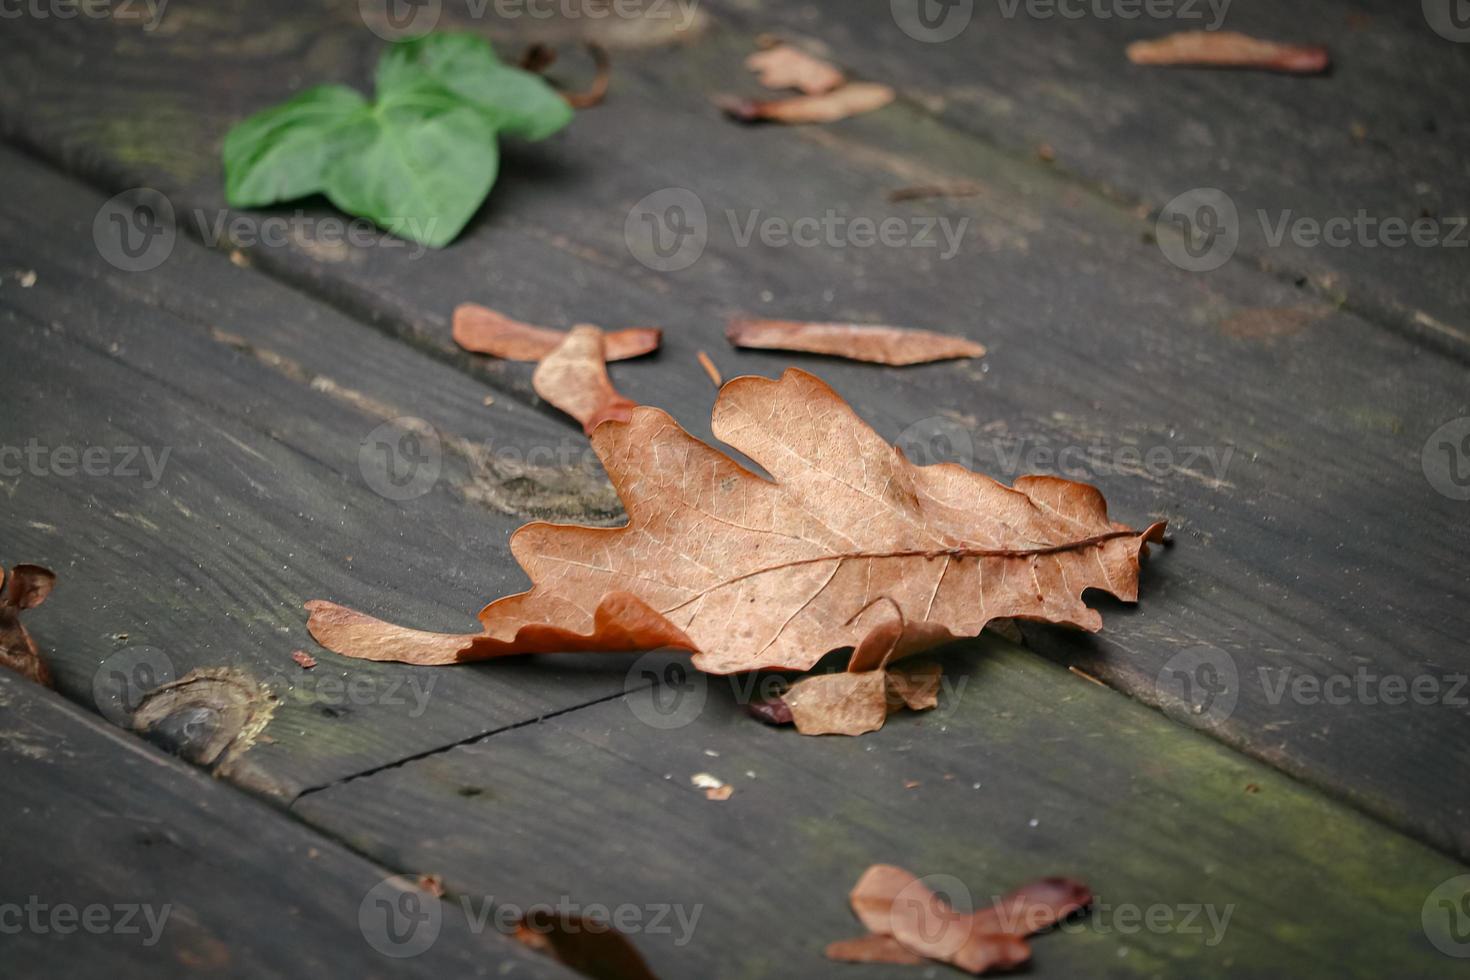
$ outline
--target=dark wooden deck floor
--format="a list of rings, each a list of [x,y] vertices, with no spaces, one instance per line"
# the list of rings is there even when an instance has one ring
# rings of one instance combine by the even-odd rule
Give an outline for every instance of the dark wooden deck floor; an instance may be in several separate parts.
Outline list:
[[[1470,432],[1470,252],[1456,218],[1470,214],[1470,47],[1433,32],[1415,3],[1237,0],[1228,28],[1330,45],[1337,68],[1324,78],[1132,68],[1123,46],[1192,23],[1012,17],[984,2],[954,41],[925,44],[902,33],[884,0],[704,0],[686,37],[670,40],[667,21],[472,16],[447,0],[442,21],[486,30],[507,47],[589,31],[615,48],[613,96],[546,144],[507,147],[501,183],[462,239],[441,252],[313,241],[330,208],[307,201],[305,232],[251,245],[273,213],[244,213],[225,239],[218,141],[234,121],[311,83],[366,84],[382,44],[349,3],[176,2],[152,31],[133,20],[28,16],[0,22],[0,170],[0,447],[140,449],[133,472],[66,476],[51,461],[0,474],[0,558],[51,565],[61,585],[29,619],[65,699],[0,676],[0,927],[8,903],[171,905],[158,941],[31,928],[0,937],[6,976],[333,975],[559,975],[474,919],[485,900],[677,909],[698,917],[686,944],[676,918],[633,939],[661,977],[906,977],[916,968],[836,966],[820,956],[826,942],[856,933],[844,895],[866,865],[881,861],[958,877],[982,895],[1046,873],[1086,878],[1100,903],[1080,928],[1036,942],[1035,977],[1446,977],[1466,969],[1425,931],[1470,928],[1434,889],[1470,871],[1470,497],[1432,473]],[[344,660],[313,649],[300,604],[324,596],[425,628],[469,628],[480,602],[523,585],[505,540],[527,518],[615,521],[619,510],[573,425],[533,397],[528,366],[468,357],[451,343],[447,317],[458,301],[479,301],[535,323],[665,326],[660,354],[613,368],[619,388],[707,437],[713,390],[694,358],[703,349],[730,375],[778,372],[792,357],[729,350],[721,333],[728,313],[899,323],[966,334],[991,348],[987,359],[900,370],[804,358],[884,434],[920,451],[945,445],[977,469],[1011,480],[1016,459],[1076,446],[1120,521],[1169,520],[1174,544],[1146,569],[1140,607],[1107,606],[1100,636],[1028,628],[1026,648],[986,637],[944,655],[951,690],[938,713],[899,717],[864,739],[804,739],[745,719],[728,680],[696,687],[704,709],[677,730],[657,726],[650,683],[631,657],[561,657],[434,672]],[[741,128],[720,117],[709,96],[750,86],[740,62],[764,31],[821,41],[852,73],[898,86],[900,102],[874,115],[820,128]],[[739,238],[750,218],[818,218],[842,215],[969,222],[960,248],[771,247]],[[358,917],[388,873],[443,875],[443,929],[429,952],[405,960],[381,956]],[[1160,208],[1200,186],[1224,190],[1241,216],[1236,257],[1210,273],[1177,268],[1156,241]],[[630,209],[665,188],[692,189],[708,216],[703,256],[674,273],[641,265],[624,236]],[[443,450],[440,478],[410,500],[380,494],[360,450],[379,425],[405,416],[429,421]],[[1304,247],[1270,240],[1281,217],[1352,217],[1433,219],[1439,247]],[[198,771],[92,716],[127,721],[119,696],[201,669],[215,672],[165,728]],[[106,237],[139,186],[166,194],[179,228],[166,261],[130,272]],[[978,184],[978,196],[890,204],[890,189],[951,180]],[[1226,696],[1202,711],[1177,678],[1204,665]],[[709,802],[688,780],[706,770],[736,785],[729,802]],[[1171,909],[1170,926],[1133,928],[1123,910]],[[304,673],[289,656],[301,647],[322,662]],[[1231,916],[1214,943],[1208,914]]]

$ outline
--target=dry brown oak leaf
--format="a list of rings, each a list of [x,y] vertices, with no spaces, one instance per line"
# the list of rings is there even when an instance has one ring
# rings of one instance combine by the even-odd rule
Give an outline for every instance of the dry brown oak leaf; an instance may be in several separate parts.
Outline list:
[[[610,422],[595,429],[590,441],[630,516],[625,528],[600,528],[531,523],[511,536],[511,551],[534,583],[531,591],[494,601],[481,611],[482,634],[448,635],[405,629],[319,599],[309,604],[311,633],[322,645],[345,656],[420,664],[450,664],[524,653],[688,649],[697,668],[717,675],[761,669],[808,670],[829,650],[855,646],[854,663],[891,660],[957,636],[974,636],[994,619],[1019,618],[1099,630],[1102,617],[1081,600],[1085,589],[1102,589],[1125,601],[1137,601],[1140,556],[1149,541],[1162,541],[1162,522],[1139,532],[1109,521],[1103,496],[1093,487],[1048,476],[1022,477],[1012,488],[953,464],[917,467],[867,426],[826,382],[794,368],[777,380],[743,376],[724,385],[713,411],[712,432],[766,470],[768,480],[693,437],[661,409],[634,407],[626,423]],[[906,626],[897,638],[892,625],[900,611]]]

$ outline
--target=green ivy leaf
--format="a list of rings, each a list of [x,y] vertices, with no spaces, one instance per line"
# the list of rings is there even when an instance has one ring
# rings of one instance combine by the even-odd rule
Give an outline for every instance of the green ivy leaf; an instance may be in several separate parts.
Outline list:
[[[256,207],[296,198],[325,190],[328,164],[342,152],[345,132],[368,112],[369,104],[363,96],[347,86],[333,85],[309,89],[280,105],[254,115],[231,129],[223,144],[227,202],[233,207]]]
[[[428,36],[395,44],[381,59],[375,78],[379,98],[400,88],[417,84],[427,75],[463,99],[480,107],[498,130],[532,141],[546,138],[567,125],[575,114],[564,98],[539,76],[501,63],[488,42],[474,34],[454,33]]]
[[[381,100],[365,118],[354,124],[348,137],[349,149],[340,155],[328,170],[327,197],[343,211],[370,219],[396,235],[439,248],[455,239],[483,201],[496,180],[499,156],[495,130],[482,113],[439,86],[425,84]]]
[[[335,85],[313,88],[241,122],[227,135],[223,148],[227,200],[234,207],[257,207],[323,192],[342,211],[369,219],[397,235],[439,248],[455,239],[493,187],[498,171],[497,133],[542,140],[567,124],[574,114],[563,98],[539,77],[500,62],[487,42],[471,34],[441,34],[396,44],[383,54],[376,75],[377,102],[372,103],[350,88]]]

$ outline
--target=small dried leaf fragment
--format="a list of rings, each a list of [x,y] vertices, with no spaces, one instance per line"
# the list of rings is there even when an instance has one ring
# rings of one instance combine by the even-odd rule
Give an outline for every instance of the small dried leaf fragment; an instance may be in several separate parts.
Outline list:
[[[831,649],[882,650],[879,661],[920,651],[907,637],[976,636],[991,620],[1016,617],[1097,631],[1103,620],[1082,598],[1093,588],[1136,602],[1141,556],[1164,535],[1162,521],[1140,532],[1110,520],[1103,496],[1091,486],[1049,476],[1021,476],[1011,487],[955,465],[916,466],[866,425],[830,386],[805,371],[790,369],[778,380],[747,376],[725,383],[714,405],[712,433],[769,473],[763,477],[689,434],[662,410],[637,406],[627,422],[596,427],[590,442],[627,510],[628,524],[617,529],[529,523],[511,536],[510,549],[533,583],[531,591],[497,600],[481,610],[482,635],[446,635],[404,629],[329,603],[312,602],[309,628],[322,645],[345,656],[426,664],[457,663],[525,653],[651,650],[664,646],[693,651],[695,668],[711,673],[810,669]],[[904,615],[896,646],[892,615],[873,619],[874,593]]]
[[[549,957],[590,980],[657,980],[644,959],[627,937],[609,923],[600,920],[561,913],[548,906],[531,909],[516,927],[514,938],[529,948]]]
[[[847,81],[843,72],[828,62],[789,44],[779,43],[771,47],[753,54],[746,59],[746,68],[758,74],[761,85],[773,89],[795,89],[812,96],[825,94],[841,87]]]
[[[957,911],[910,872],[892,865],[873,865],[863,875],[850,894],[851,909],[871,935],[828,945],[827,957],[848,962],[914,962],[899,958],[898,949],[925,959],[948,963],[977,975],[993,969],[1012,969],[1030,960],[1030,948],[1025,939],[1091,904],[1091,892],[1085,885],[1069,879],[1049,878],[1033,882],[1000,899],[992,906],[970,914]]]
[[[896,93],[890,86],[874,83],[854,82],[822,95],[803,95],[774,100],[751,100],[734,97],[720,97],[715,100],[717,105],[731,117],[744,122],[770,121],[786,124],[813,124],[830,123],[881,109],[894,101]]]
[[[937,663],[865,671],[815,675],[798,680],[780,697],[798,731],[806,736],[827,734],[856,736],[880,729],[889,715],[906,707],[918,711],[936,708],[942,668]]]
[[[309,670],[314,668],[318,665],[316,659],[302,650],[295,650],[291,655],[294,662],[304,670]]]
[[[19,564],[11,569],[7,578],[0,565],[0,584],[4,584],[0,596],[0,665],[42,686],[54,687],[54,679],[36,644],[20,621],[20,612],[41,605],[53,590],[56,580],[55,573],[41,565]]]
[[[701,350],[697,352],[697,359],[714,385],[717,389],[722,386],[723,382],[722,376],[716,365],[705,351]]]
[[[1320,74],[1330,67],[1330,55],[1326,47],[1288,44],[1258,39],[1238,32],[1218,31],[1193,31],[1173,34],[1158,39],[1133,42],[1126,50],[1131,63],[1144,65],[1246,68],[1294,74]]]
[[[466,350],[515,361],[538,362],[553,352],[568,337],[566,332],[532,325],[517,321],[489,308],[477,304],[465,303],[456,308],[453,317],[453,336],[457,344]],[[639,357],[658,350],[663,332],[656,328],[639,327],[604,333],[605,360],[616,361]]]
[[[612,386],[606,370],[602,331],[595,326],[579,325],[570,332],[560,346],[540,362],[533,376],[533,388],[540,397],[580,422],[589,436],[604,420],[628,421],[636,404],[618,393]]]
[[[901,965],[924,965],[928,960],[907,950],[892,936],[873,934],[829,943],[824,954],[833,961],[860,963],[877,963]]]
[[[821,354],[893,366],[906,366],[950,359],[980,357],[987,352],[983,346],[968,339],[926,331],[888,326],[806,322],[732,317],[727,328],[727,338],[735,347],[782,350]]]

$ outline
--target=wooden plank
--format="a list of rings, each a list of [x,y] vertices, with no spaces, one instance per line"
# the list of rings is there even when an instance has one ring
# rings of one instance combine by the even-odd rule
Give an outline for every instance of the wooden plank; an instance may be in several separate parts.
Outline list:
[[[0,675],[0,766],[6,794],[6,842],[2,852],[4,883],[0,889],[6,974],[17,977],[196,976],[203,972],[227,976],[353,975],[368,978],[392,976],[572,977],[570,973],[495,932],[476,929],[453,902],[422,898],[423,920],[403,923],[402,943],[394,943],[373,903],[391,874],[304,826],[121,733],[56,696],[7,672]]]
[[[482,300],[523,318],[558,325],[592,319],[612,327],[654,322],[671,330],[661,359],[615,366],[614,379],[629,396],[669,408],[701,435],[713,392],[693,357],[709,349],[727,373],[774,373],[796,358],[727,352],[720,335],[724,316],[736,310],[959,330],[991,347],[987,361],[899,371],[807,359],[883,433],[923,452],[958,440],[960,459],[1002,478],[1059,468],[1043,454],[1070,450],[1065,473],[1098,483],[1121,521],[1170,520],[1178,546],[1148,568],[1140,611],[1108,609],[1108,630],[1098,639],[1034,630],[1031,643],[1092,673],[1459,855],[1470,855],[1470,791],[1460,777],[1470,753],[1464,718],[1466,583],[1457,563],[1467,541],[1463,502],[1436,491],[1422,470],[1441,425],[1468,414],[1463,365],[1346,310],[1282,321],[1237,318],[1257,308],[1317,308],[1321,298],[1236,262],[1201,277],[1164,263],[1130,211],[1034,161],[1022,159],[908,103],[837,126],[797,130],[740,128],[718,117],[707,97],[743,81],[749,32],[712,31],[697,45],[620,59],[614,98],[545,145],[509,148],[503,181],[485,212],[454,247],[412,260],[403,249],[353,248],[341,262],[308,245],[252,250],[258,264],[461,366],[448,338],[447,313],[460,298]],[[210,215],[219,201],[216,143],[234,119],[312,80],[363,83],[379,42],[358,26],[295,6],[265,15],[257,4],[248,20],[229,14],[148,40],[82,25],[29,23],[3,40],[25,79],[0,107],[7,128],[52,159],[113,187],[146,181]],[[841,217],[971,220],[958,254],[945,262],[930,248],[791,247],[739,239],[750,219],[822,219],[830,208]],[[647,195],[672,187],[695,188],[708,218],[709,244],[694,266],[665,274],[638,263],[624,238],[630,210]],[[886,190],[939,177],[977,180],[986,192],[976,199],[890,205]],[[477,364],[472,369],[500,390],[529,396],[527,367]],[[1179,671],[1234,695],[1195,714]],[[1429,704],[1386,702],[1385,677],[1397,685],[1429,685]],[[69,69],[79,50],[89,59],[85,79]]]
[[[1463,354],[1470,342],[1470,228],[1470,130],[1459,122],[1459,95],[1470,82],[1470,48],[1432,30],[1427,11],[1450,11],[1450,3],[1408,4],[1385,0],[1307,0],[1289,5],[1262,0],[1154,5],[1173,16],[1153,18],[1125,3],[958,3],[934,7],[933,30],[914,25],[919,0],[827,0],[801,5],[712,0],[708,8],[750,29],[815,40],[860,76],[894,84],[954,126],[1030,158],[1045,144],[1059,167],[1124,202],[1143,204],[1154,216],[1177,196],[1201,187],[1225,190],[1236,210],[1239,258],[1287,279],[1305,278],[1326,297]],[[1329,76],[1306,78],[1247,72],[1152,68],[1128,64],[1124,51],[1131,41],[1209,26],[1279,40],[1329,46],[1335,66]],[[1283,222],[1295,229],[1301,219],[1338,222],[1327,241],[1276,235]],[[1403,233],[1381,234],[1384,220],[1433,221],[1424,231],[1432,245],[1416,246]]]
[[[0,371],[8,411],[0,414],[0,445],[5,447],[0,533],[6,560],[46,563],[60,574],[56,594],[28,618],[64,693],[122,723],[147,689],[198,668],[234,667],[271,695],[260,703],[274,718],[261,736],[233,747],[221,772],[261,793],[278,797],[623,691],[623,672],[589,657],[517,664],[507,672],[432,679],[398,666],[343,660],[317,649],[304,630],[304,600],[332,596],[447,629],[468,628],[484,594],[520,588],[522,579],[507,551],[507,534],[528,517],[597,518],[619,510],[600,470],[585,464],[585,438],[508,399],[486,406],[488,388],[189,240],[179,242],[165,267],[137,275],[111,268],[89,244],[100,197],[6,150],[0,156],[13,192],[0,206],[0,314],[8,350]],[[403,485],[388,483],[377,440],[396,454],[406,427],[381,428],[407,416],[432,426],[417,450],[405,445],[396,465]],[[312,649],[321,665],[307,672],[290,659],[295,648]]]
[[[980,905],[1023,881],[1046,875],[1076,876],[1092,885],[1099,903],[1091,918],[1035,940],[1029,975],[1037,977],[1446,977],[1456,962],[1430,945],[1420,919],[1430,893],[1465,868],[1264,766],[1002,641],[967,643],[944,658],[948,686],[934,715],[895,715],[881,732],[859,739],[805,737],[751,723],[728,680],[682,681],[521,728],[300,798],[292,811],[329,832],[353,839],[391,863],[441,868],[453,890],[523,902],[554,892],[576,903],[676,908],[693,930],[637,936],[640,947],[661,976],[910,977],[913,967],[856,968],[823,960],[825,944],[861,933],[848,908],[847,891],[870,863],[896,863],[922,875],[953,875]],[[729,801],[709,801],[690,778],[706,771],[735,787]]]

